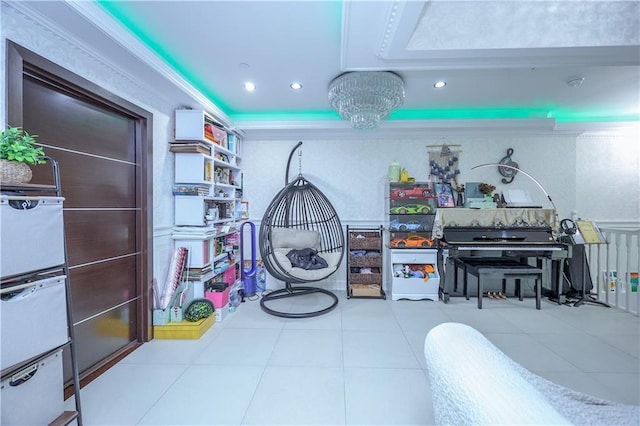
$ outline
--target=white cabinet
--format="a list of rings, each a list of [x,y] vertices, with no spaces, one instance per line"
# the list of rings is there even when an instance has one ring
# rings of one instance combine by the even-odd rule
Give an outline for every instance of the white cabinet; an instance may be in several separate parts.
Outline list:
[[[227,138],[226,132],[221,125],[216,122],[213,117],[202,110],[178,109],[175,114],[176,121],[175,132],[175,140],[205,141],[222,144]]]
[[[440,278],[437,268],[437,249],[392,249],[390,252],[390,258],[392,278],[392,300],[406,299],[415,300],[427,299],[435,301],[439,301],[438,293]]]

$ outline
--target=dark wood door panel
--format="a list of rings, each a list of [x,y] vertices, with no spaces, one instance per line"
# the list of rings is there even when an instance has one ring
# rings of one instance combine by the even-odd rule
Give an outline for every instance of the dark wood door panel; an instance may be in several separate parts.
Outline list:
[[[65,199],[65,208],[103,208],[107,207],[126,208],[136,207],[136,197],[135,182],[136,166],[132,164],[113,161],[52,149],[46,149],[47,154],[59,162],[62,185],[62,192]],[[33,169],[34,182],[42,183],[51,182],[51,169],[42,165]]]
[[[137,270],[136,263],[139,259],[139,255],[134,255],[123,258],[111,260],[70,269],[70,281],[72,290],[74,319],[76,323],[122,303],[137,297],[136,286]]]
[[[65,233],[67,241],[69,262],[70,266],[92,262],[105,258],[110,258],[136,253],[136,237],[135,220],[138,212],[134,210],[67,210],[64,215]]]
[[[114,356],[120,352],[136,339],[136,303],[132,302],[117,308],[77,325],[74,330],[75,334],[77,361],[79,370],[85,372],[83,375],[91,374],[92,370],[98,367],[107,359]],[[65,355],[65,381],[71,380],[70,359]]]
[[[106,109],[104,105],[97,106],[92,103],[70,96],[62,92],[51,90],[50,86],[45,86],[29,77],[24,79],[24,109],[30,113],[24,115],[24,127],[28,132],[39,135],[37,142],[129,162],[135,162],[135,145],[120,142],[131,140],[133,129],[133,121],[119,113]]]
[[[45,146],[45,152],[59,163],[65,212],[66,240],[70,263],[69,277],[73,305],[75,344],[65,349],[65,378],[70,379],[68,352],[75,347],[79,367],[84,377],[96,376],[150,336],[151,309],[149,303],[151,273],[153,269],[152,234],[152,172],[151,168],[153,115],[142,108],[8,40],[6,44],[7,122],[38,136],[37,142]],[[51,164],[34,167],[33,183],[53,183]]]

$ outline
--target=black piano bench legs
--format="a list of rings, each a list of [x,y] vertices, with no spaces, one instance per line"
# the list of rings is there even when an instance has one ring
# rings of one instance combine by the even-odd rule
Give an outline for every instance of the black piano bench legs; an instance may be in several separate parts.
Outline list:
[[[541,288],[542,270],[526,264],[492,265],[479,265],[467,264],[464,279],[464,289],[465,295],[468,301],[467,274],[477,277],[478,287],[478,309],[482,309],[483,293],[483,280],[486,278],[495,278],[504,280],[515,279],[515,289],[520,301],[523,300],[521,284],[521,279],[531,278],[535,278],[536,307],[537,311],[541,309]]]

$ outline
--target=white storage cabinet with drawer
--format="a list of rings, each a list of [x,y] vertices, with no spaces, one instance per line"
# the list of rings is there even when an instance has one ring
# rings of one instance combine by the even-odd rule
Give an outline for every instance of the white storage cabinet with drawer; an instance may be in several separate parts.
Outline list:
[[[403,299],[416,300],[427,299],[435,301],[439,301],[438,293],[440,278],[437,268],[437,249],[390,249],[390,265],[392,289],[392,300],[398,300]]]

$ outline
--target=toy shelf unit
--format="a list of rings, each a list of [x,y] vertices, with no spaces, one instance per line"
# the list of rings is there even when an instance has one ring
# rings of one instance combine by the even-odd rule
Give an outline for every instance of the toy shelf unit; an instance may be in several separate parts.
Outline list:
[[[375,228],[360,228],[347,226],[347,297],[372,298],[381,298],[386,299],[386,295],[383,288],[383,246],[382,242],[383,234],[383,227]]]
[[[53,170],[54,185],[31,184],[16,186],[2,185],[0,199],[0,225],[2,232],[0,243],[0,301],[1,351],[0,424],[48,424],[65,425],[73,423],[82,425],[79,376],[76,356],[70,282],[64,230],[63,206],[64,200],[61,194],[58,166],[54,159],[46,157]],[[75,411],[65,410],[64,395],[63,353],[68,352],[75,396]]]
[[[411,183],[390,183],[388,192],[389,236],[391,286],[392,300],[407,299],[416,300],[425,299],[438,300],[439,277],[437,269],[437,246],[431,235],[437,208],[437,200],[434,182],[413,182]]]
[[[404,299],[415,300],[428,299],[434,301],[438,301],[438,294],[440,278],[437,267],[437,262],[438,254],[436,249],[392,249],[390,255],[391,273],[392,271],[392,300],[397,300]]]
[[[435,186],[432,182],[416,182],[414,183],[389,183],[389,210],[389,246],[393,249],[429,248],[435,246],[434,241],[430,238],[435,216],[437,205]]]

